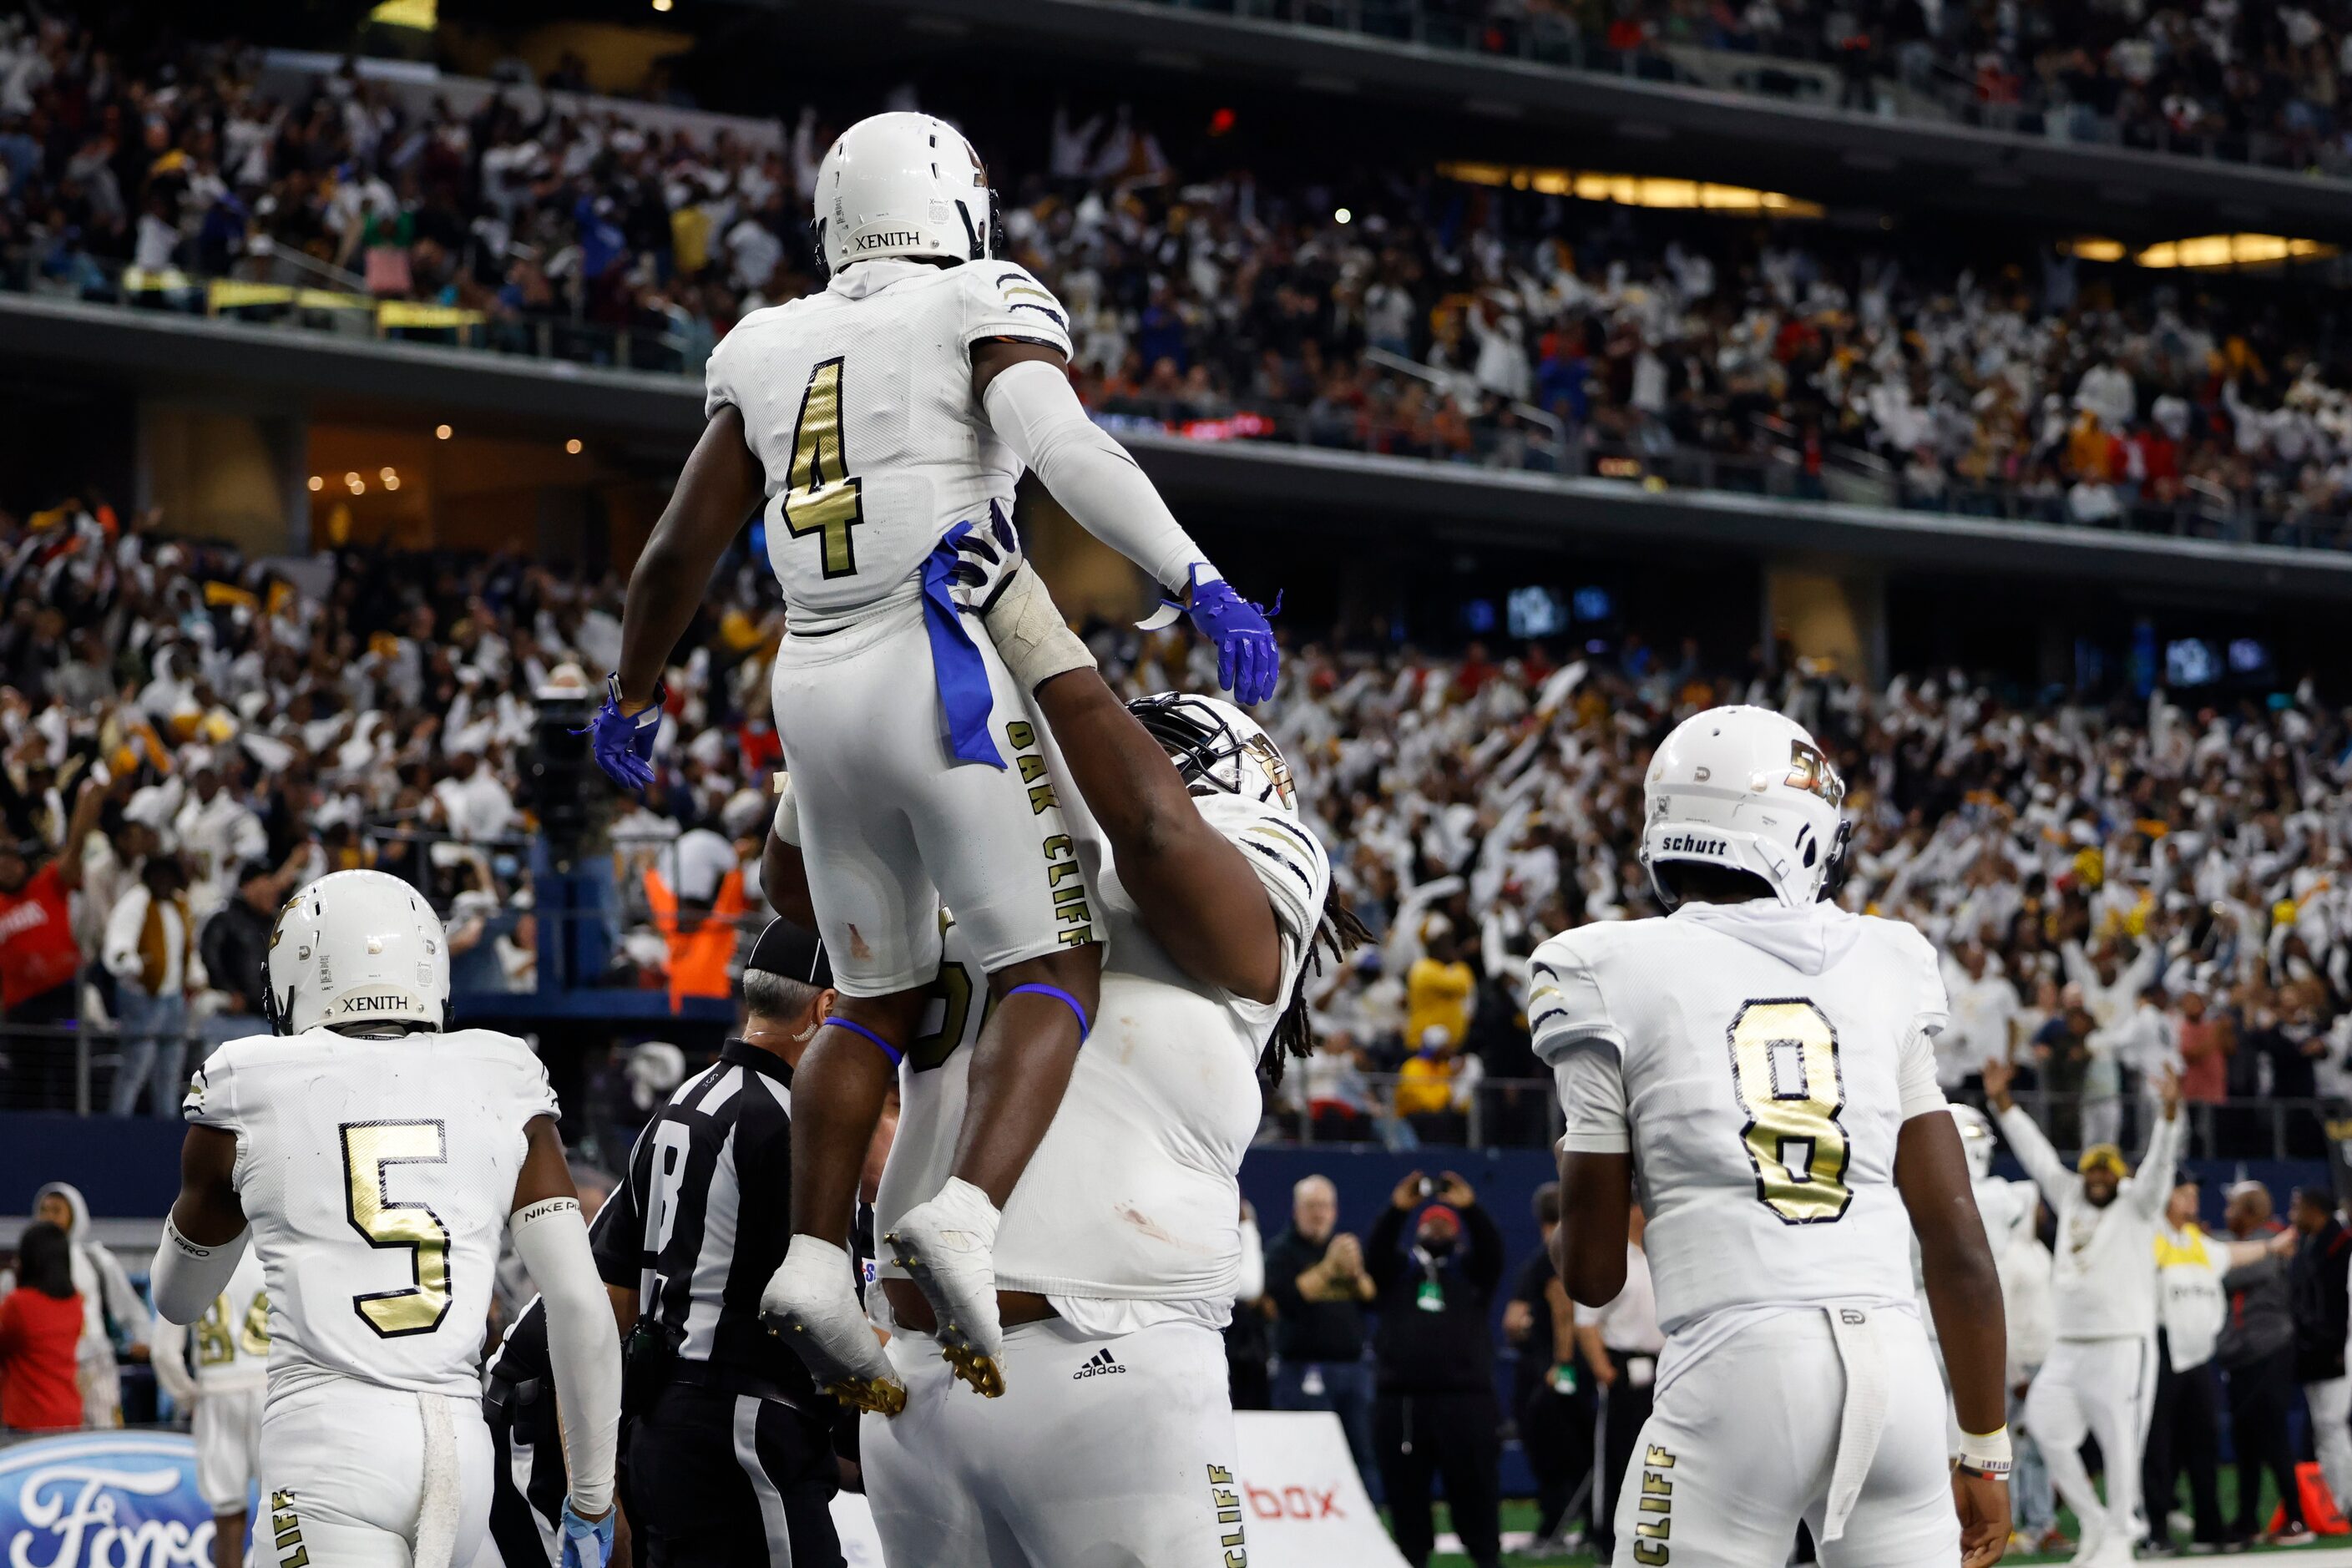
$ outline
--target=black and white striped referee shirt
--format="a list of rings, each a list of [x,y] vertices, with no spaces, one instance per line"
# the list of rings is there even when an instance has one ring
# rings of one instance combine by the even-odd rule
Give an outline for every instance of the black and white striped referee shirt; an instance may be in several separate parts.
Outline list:
[[[790,1068],[768,1052],[730,1038],[711,1068],[684,1082],[635,1142],[626,1180],[607,1203],[624,1209],[603,1231],[597,1248],[600,1270],[607,1284],[637,1287],[640,1311],[674,1332],[679,1357],[765,1381],[795,1399],[814,1393],[801,1360],[760,1323],[758,1301],[790,1243]]]

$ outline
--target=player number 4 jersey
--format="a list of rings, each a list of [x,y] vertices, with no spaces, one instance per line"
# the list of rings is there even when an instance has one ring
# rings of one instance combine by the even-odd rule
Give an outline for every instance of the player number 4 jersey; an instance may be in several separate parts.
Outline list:
[[[1946,1018],[1943,985],[1932,949],[1912,927],[1816,905],[1809,910],[1687,906],[1672,918],[1588,925],[1549,939],[1533,954],[1529,1017],[1536,1050],[1559,1076],[1569,1151],[1632,1152],[1662,1328],[1672,1336],[1715,1311],[1741,1307],[1911,1302],[1908,1218],[1893,1179],[1900,1123],[1944,1104],[1935,1082],[1932,1038]]]
[[[344,1376],[394,1389],[474,1395],[489,1299],[531,1119],[558,1113],[542,1066],[520,1039],[479,1029],[365,1041],[315,1029],[294,1037],[257,1037],[225,1044],[197,1072],[183,1109],[189,1121],[234,1132],[238,1142],[234,1175],[272,1304],[269,1369],[273,1396],[325,1376]]]
[[[708,364],[706,413],[736,406],[751,449],[765,469],[767,550],[798,630],[820,629],[919,593],[919,566],[957,521],[985,522],[992,500],[1009,507],[1021,466],[992,431],[972,392],[971,345],[991,339],[1026,340],[1070,355],[1067,315],[1051,292],[1018,264],[990,259],[943,267],[887,258],[845,267],[824,292],[751,313],[725,337]]]

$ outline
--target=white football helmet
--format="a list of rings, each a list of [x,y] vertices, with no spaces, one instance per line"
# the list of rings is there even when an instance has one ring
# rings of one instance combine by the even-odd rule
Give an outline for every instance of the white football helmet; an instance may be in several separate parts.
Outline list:
[[[1189,693],[1159,693],[1129,703],[1129,710],[1169,754],[1192,795],[1227,794],[1274,805],[1293,815],[1298,812],[1295,782],[1284,758],[1264,729],[1240,707],[1216,698]]]
[[[1802,726],[1770,710],[1743,705],[1709,709],[1677,725],[1656,752],[1645,781],[1645,825],[1639,855],[1660,899],[1671,908],[1676,900],[1659,872],[1662,862],[1697,861],[1754,875],[1768,883],[1784,906],[1802,907],[1825,897],[1845,847],[1847,829],[1841,811],[1845,791],[1841,777]]]
[[[1992,1125],[1980,1110],[1968,1104],[1955,1103],[1947,1107],[1959,1132],[1973,1182],[1982,1182],[1990,1176],[1996,1146],[1996,1139]]]
[[[813,212],[826,268],[835,272],[854,261],[880,257],[928,257],[975,261],[989,255],[994,222],[993,196],[976,151],[955,126],[925,113],[899,111],[869,116],[844,132],[820,162]]]
[[[294,1034],[322,1026],[402,1022],[436,1030],[447,1027],[451,969],[444,928],[424,897],[408,884],[381,871],[353,870],[331,874],[302,889],[281,908],[273,930],[268,958],[263,1013],[279,1034]]]

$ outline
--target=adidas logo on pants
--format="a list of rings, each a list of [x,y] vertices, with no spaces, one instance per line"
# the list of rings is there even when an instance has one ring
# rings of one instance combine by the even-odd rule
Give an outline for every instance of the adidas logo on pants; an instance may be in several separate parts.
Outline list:
[[[1074,1381],[1093,1376],[1125,1373],[1129,1369],[1114,1360],[1107,1348],[1098,1352],[1071,1375]]]

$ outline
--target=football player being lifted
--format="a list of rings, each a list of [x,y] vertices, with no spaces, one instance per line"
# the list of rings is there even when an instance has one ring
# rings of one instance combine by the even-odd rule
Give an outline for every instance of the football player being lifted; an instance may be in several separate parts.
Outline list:
[[[845,1247],[861,1161],[898,1062],[913,1039],[940,958],[943,900],[985,972],[992,1007],[976,1049],[952,1178],[884,1238],[936,1310],[942,1353],[975,1388],[1002,1391],[992,1249],[1002,1210],[1043,1136],[1098,1009],[1100,919],[1055,793],[1036,711],[950,595],[954,540],[1010,510],[1016,479],[1029,468],[1073,517],[1150,573],[1219,650],[1222,679],[1246,704],[1273,691],[1277,655],[1265,616],[1223,582],[1123,449],[1091,422],[1068,385],[1069,321],[1058,300],[1026,269],[994,257],[993,198],[976,152],[947,121],[912,112],[876,115],[846,130],[820,163],[814,217],[829,281],[823,292],[751,314],[722,341],[708,367],[708,426],[628,584],[620,661],[593,728],[599,763],[631,788],[650,780],[663,666],[697,612],[716,563],[764,497],[767,552],[782,587],[790,626],[772,671],[772,710],[798,803],[809,887],[841,1000],[795,1075],[792,1246],[762,1300],[819,1376],[868,1407],[894,1407],[904,1392],[861,1315]]]

